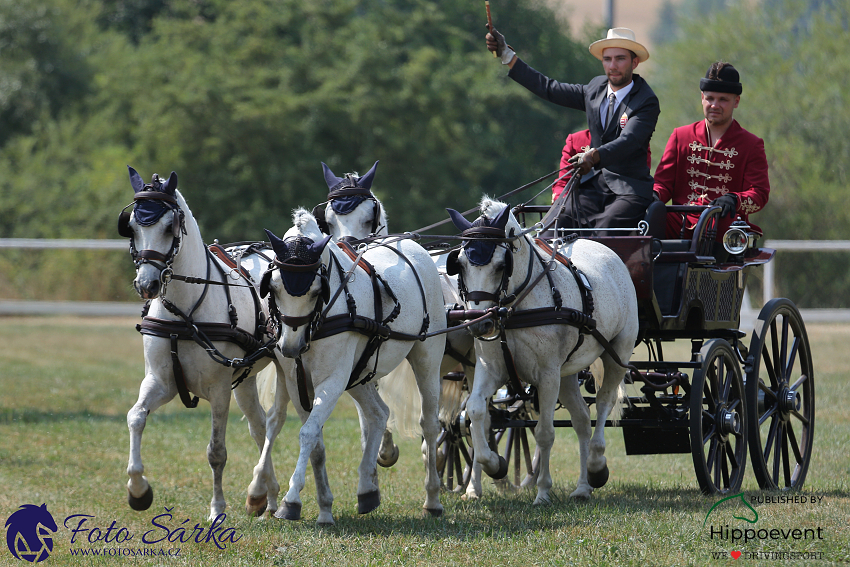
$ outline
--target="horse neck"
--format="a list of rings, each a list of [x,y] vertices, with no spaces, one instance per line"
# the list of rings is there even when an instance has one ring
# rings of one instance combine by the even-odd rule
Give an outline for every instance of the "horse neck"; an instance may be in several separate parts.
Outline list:
[[[184,226],[187,234],[181,234],[181,241],[178,253],[175,257],[172,267],[175,274],[197,277],[207,278],[207,251],[202,239],[199,227],[186,202],[178,190],[176,193],[179,207],[184,213]],[[177,280],[172,280],[168,285],[166,297],[170,301],[182,309],[190,309],[203,292],[204,286],[197,284],[190,284]]]
[[[528,287],[532,285],[541,268],[538,262],[534,261],[532,247],[534,242],[525,234],[520,239],[521,244],[514,253],[513,260],[513,272],[508,282],[508,293],[522,293],[526,288],[519,289],[525,282]],[[535,285],[522,302],[523,307],[527,308],[531,305],[536,305],[545,300],[545,294],[549,286]],[[547,295],[551,299],[551,292]],[[529,269],[531,273],[529,278]]]

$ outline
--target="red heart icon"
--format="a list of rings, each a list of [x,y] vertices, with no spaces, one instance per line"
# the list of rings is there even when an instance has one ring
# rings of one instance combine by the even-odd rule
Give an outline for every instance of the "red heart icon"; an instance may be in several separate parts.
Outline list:
[[[730,553],[733,558],[737,560],[742,554],[742,552],[740,551],[732,551]]]

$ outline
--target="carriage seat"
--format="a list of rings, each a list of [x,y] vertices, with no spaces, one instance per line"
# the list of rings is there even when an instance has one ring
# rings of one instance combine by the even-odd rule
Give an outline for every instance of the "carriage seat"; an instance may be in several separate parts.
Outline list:
[[[648,207],[645,219],[648,225],[647,235],[653,238],[652,251],[653,259],[653,288],[661,313],[666,316],[673,315],[679,304],[685,274],[688,264],[715,264],[725,259],[725,250],[715,240],[720,207],[714,206],[697,206],[675,205],[668,206],[661,202],[655,201]],[[667,214],[700,212],[700,217],[694,230],[694,236],[689,239],[666,239]]]

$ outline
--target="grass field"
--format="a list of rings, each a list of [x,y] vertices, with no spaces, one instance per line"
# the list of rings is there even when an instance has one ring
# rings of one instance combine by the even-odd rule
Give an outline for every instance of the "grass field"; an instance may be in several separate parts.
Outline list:
[[[25,504],[46,505],[58,525],[52,553],[44,565],[335,565],[695,565],[736,563],[730,552],[743,552],[739,562],[819,565],[850,562],[850,411],[850,373],[843,359],[850,336],[850,326],[808,326],[815,358],[817,414],[814,454],[803,493],[762,493],[749,469],[744,485],[745,496],[759,516],[755,525],[734,517],[753,515],[739,500],[722,504],[703,525],[712,506],[721,499],[700,496],[690,455],[626,456],[620,431],[608,434],[611,480],[585,504],[568,500],[578,474],[575,434],[560,428],[553,453],[554,506],[532,509],[533,491],[505,495],[486,482],[484,498],[470,503],[453,494],[443,493],[444,518],[421,518],[424,475],[416,440],[404,440],[397,466],[379,471],[383,506],[363,518],[356,513],[356,469],[359,459],[359,426],[353,404],[345,397],[325,427],[329,472],[335,496],[335,527],[318,529],[314,524],[317,513],[312,477],[308,476],[301,522],[245,518],[242,505],[258,453],[234,403],[228,429],[228,459],[223,487],[228,500],[227,517],[210,541],[207,518],[212,477],[204,455],[210,428],[208,405],[187,411],[176,399],[150,417],[144,438],[143,459],[156,498],[150,511],[134,512],[126,504],[127,431],[125,414],[135,401],[143,372],[141,340],[131,319],[4,318],[0,326],[0,523]],[[284,487],[295,464],[298,428],[292,411],[275,450],[276,470]],[[0,565],[21,565],[4,544],[0,546]],[[753,529],[754,542],[731,541],[735,530]],[[100,529],[72,535],[82,516],[87,515],[84,527]],[[815,558],[776,554],[809,552]],[[797,502],[778,502],[788,495]]]

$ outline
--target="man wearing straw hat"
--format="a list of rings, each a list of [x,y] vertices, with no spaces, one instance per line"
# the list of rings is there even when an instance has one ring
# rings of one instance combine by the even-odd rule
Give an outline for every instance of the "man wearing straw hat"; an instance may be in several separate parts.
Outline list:
[[[671,135],[656,171],[654,190],[662,202],[672,201],[673,205],[717,205],[722,207],[716,235],[717,241],[721,241],[732,222],[739,216],[749,223],[749,215],[762,209],[767,204],[770,189],[764,141],[741,127],[733,117],[733,110],[738,107],[742,90],[738,71],[729,63],[719,61],[712,64],[700,82],[701,97],[704,119],[675,129]],[[667,238],[683,238],[691,236],[699,214],[667,213]],[[758,227],[750,223],[750,229],[762,233]]]
[[[508,76],[538,96],[559,105],[585,111],[591,138],[590,148],[572,157],[569,162],[582,177],[578,190],[578,214],[566,213],[559,220],[559,228],[634,228],[644,216],[653,194],[653,183],[648,164],[649,143],[660,111],[658,99],[644,79],[633,73],[639,63],[650,58],[647,49],[635,40],[634,32],[626,28],[608,29],[607,37],[589,45],[591,54],[602,61],[605,74],[594,78],[587,85],[558,82],[543,75],[523,62],[506,43],[503,35],[491,27],[486,37],[488,49],[496,54],[510,69]]]

